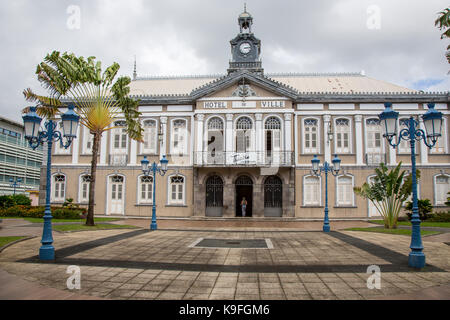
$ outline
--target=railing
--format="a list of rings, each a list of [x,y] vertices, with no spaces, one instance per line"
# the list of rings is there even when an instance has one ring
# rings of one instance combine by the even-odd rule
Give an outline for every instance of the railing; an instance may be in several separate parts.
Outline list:
[[[128,162],[128,155],[126,154],[111,154],[113,155],[109,155],[109,165],[114,166],[126,166]]]
[[[382,153],[366,153],[366,164],[369,165],[374,165],[378,166],[381,162],[386,163],[386,154]]]
[[[194,152],[194,165],[197,166],[273,166],[289,166],[294,165],[294,153],[291,151],[277,151],[267,152],[263,151],[237,152],[216,152],[205,151],[201,152]]]

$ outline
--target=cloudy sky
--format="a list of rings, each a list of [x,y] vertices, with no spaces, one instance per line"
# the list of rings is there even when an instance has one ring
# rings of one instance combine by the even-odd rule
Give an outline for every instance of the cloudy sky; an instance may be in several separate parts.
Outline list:
[[[260,0],[86,0],[39,0],[0,0],[0,34],[2,70],[0,104],[1,115],[20,122],[20,110],[27,105],[22,94],[23,89],[30,87],[44,94],[34,74],[36,66],[46,54],[54,50],[73,52],[77,55],[95,56],[107,66],[115,61],[121,65],[120,74],[132,76],[134,56],[137,56],[138,76],[155,75],[215,74],[226,72],[230,55],[229,41],[238,33],[237,17],[243,10],[243,3],[247,2],[247,9],[254,17],[253,31],[262,42],[263,66],[266,72],[357,72],[364,70],[368,76],[416,89],[431,91],[447,91],[450,87],[449,65],[443,55],[450,40],[440,40],[440,31],[433,25],[438,13],[448,6],[448,1],[442,0],[369,0],[318,0],[314,1]]]

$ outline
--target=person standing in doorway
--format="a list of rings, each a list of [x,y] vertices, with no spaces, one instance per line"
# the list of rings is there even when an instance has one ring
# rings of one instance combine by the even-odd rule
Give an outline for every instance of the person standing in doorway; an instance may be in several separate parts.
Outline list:
[[[245,197],[243,197],[240,206],[241,204],[242,212],[242,217],[245,217],[246,215],[247,199],[246,201]]]

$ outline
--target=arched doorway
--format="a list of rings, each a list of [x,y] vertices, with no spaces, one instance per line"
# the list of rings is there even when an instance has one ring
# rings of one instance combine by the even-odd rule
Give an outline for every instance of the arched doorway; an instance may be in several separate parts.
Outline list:
[[[282,182],[280,178],[276,176],[269,176],[264,183],[264,215],[267,217],[282,217]]]
[[[206,216],[214,216],[212,217],[222,216],[223,202],[223,181],[219,176],[215,175],[208,178],[206,182]]]
[[[247,199],[246,217],[252,217],[252,211],[253,189],[253,182],[250,177],[246,176],[247,175],[242,175],[237,178],[235,183],[236,193],[236,217],[242,217],[242,210],[240,204],[243,198]]]

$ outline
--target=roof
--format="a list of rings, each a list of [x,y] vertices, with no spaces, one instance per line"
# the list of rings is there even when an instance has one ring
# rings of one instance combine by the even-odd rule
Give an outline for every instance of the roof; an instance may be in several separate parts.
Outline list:
[[[274,74],[266,73],[264,77],[285,85],[301,93],[371,93],[375,92],[380,93],[415,93],[418,91],[380,80],[368,77],[360,73],[280,73]],[[195,89],[221,78],[226,77],[226,74],[218,75],[204,75],[182,76],[137,78],[130,85],[130,95],[170,95],[175,94],[184,95],[188,95]]]

